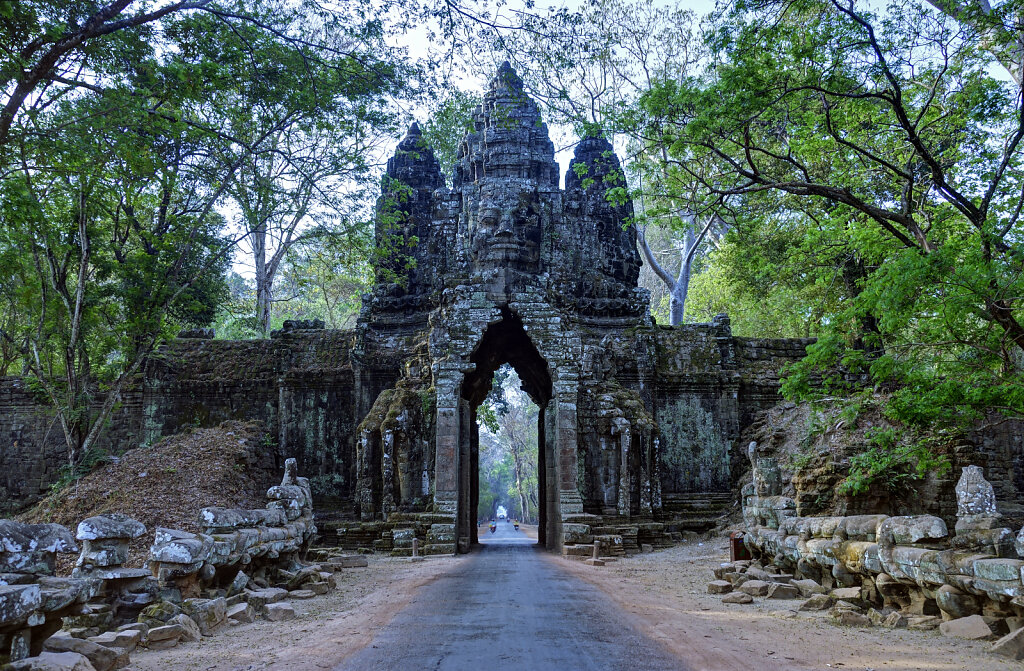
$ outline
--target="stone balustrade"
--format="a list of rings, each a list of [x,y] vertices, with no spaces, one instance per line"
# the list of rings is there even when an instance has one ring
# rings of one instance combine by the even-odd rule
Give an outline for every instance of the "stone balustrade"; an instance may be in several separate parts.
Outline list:
[[[199,518],[203,534],[157,527],[146,568],[126,568],[130,542],[146,533],[145,525],[122,514],[94,516],[80,522],[75,535],[59,524],[26,524],[0,519],[0,664],[21,660],[49,651],[91,651],[105,659],[103,632],[133,626],[134,620],[174,628],[173,618],[185,613],[204,636],[233,614],[228,612],[225,596],[240,595],[250,583],[254,587],[282,581],[298,589],[310,583],[329,585],[326,574],[299,561],[315,535],[309,480],[296,476],[296,460],[288,459],[282,484],[268,489],[268,507],[258,510],[203,508]],[[70,577],[55,577],[57,553],[78,553],[81,542],[80,554]],[[234,603],[236,620],[250,622],[254,612],[249,605]],[[168,640],[156,637],[152,646],[158,647]],[[167,612],[167,622],[153,615]],[[179,632],[173,638],[174,644],[184,635]]]
[[[1002,526],[990,484],[983,479],[980,467],[968,466],[956,487],[959,513],[953,534],[942,519],[931,515],[902,516],[862,515],[839,517],[796,517],[794,501],[753,485],[744,492],[745,543],[755,557],[830,587],[861,587],[863,593],[888,606],[920,614],[943,614],[952,619],[980,613],[1010,617],[1024,615],[1024,529],[1019,535]],[[755,473],[755,483],[771,480],[760,475]]]
[[[202,509],[199,520],[204,533],[191,533],[158,527],[150,555],[150,568],[163,588],[177,589],[184,598],[199,594],[201,587],[230,582],[242,568],[251,576],[257,577],[269,568],[295,569],[300,564],[299,559],[315,535],[310,487],[308,479],[296,476],[296,461],[288,458],[281,484],[270,488],[267,493],[269,501],[267,508],[251,510],[210,507]]]

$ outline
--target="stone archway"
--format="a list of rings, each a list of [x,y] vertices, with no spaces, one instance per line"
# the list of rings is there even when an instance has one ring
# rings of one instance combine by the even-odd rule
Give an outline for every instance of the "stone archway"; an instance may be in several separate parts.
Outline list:
[[[545,427],[548,406],[552,398],[552,380],[548,365],[526,333],[522,320],[504,308],[501,321],[489,325],[470,359],[475,368],[463,378],[460,403],[460,434],[459,489],[457,509],[457,546],[462,552],[477,542],[476,512],[479,500],[479,425],[477,421],[477,409],[490,390],[494,374],[501,365],[510,364],[520,377],[524,390],[538,407],[538,494],[539,508],[538,541],[541,546],[548,547],[548,541],[555,538],[554,530],[549,528],[548,510],[557,507],[557,481],[551,472],[554,462],[554,442]]]

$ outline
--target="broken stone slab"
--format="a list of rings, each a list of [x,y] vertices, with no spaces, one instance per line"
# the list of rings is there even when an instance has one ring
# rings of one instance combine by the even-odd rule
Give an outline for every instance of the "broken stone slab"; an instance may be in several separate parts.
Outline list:
[[[939,630],[944,636],[976,640],[988,639],[993,637],[993,633],[991,628],[982,616],[978,615],[973,615],[943,622],[939,626]]]
[[[828,593],[827,589],[819,584],[815,581],[810,579],[791,580],[790,584],[797,588],[802,596],[809,597],[815,594],[819,594]]]
[[[288,597],[288,591],[280,588],[268,588],[260,590],[247,590],[245,593],[249,604],[259,612],[263,612],[266,606],[275,603],[282,601]]]
[[[753,598],[748,594],[741,592],[732,592],[725,595],[722,599],[722,603],[731,604],[748,604],[753,602]]]
[[[182,605],[183,612],[195,622],[203,636],[210,636],[218,626],[224,623],[226,619],[227,604],[224,596],[213,599],[186,599]]]
[[[128,664],[128,654],[124,650],[110,648],[87,640],[75,638],[69,636],[63,637],[52,636],[44,642],[44,650],[51,652],[75,652],[86,657],[95,669],[95,671],[108,671],[122,668]]]
[[[142,536],[146,531],[145,525],[123,514],[115,513],[108,515],[103,515],[87,518],[78,524],[76,532],[76,539],[82,541],[91,541],[111,539],[119,539],[130,540]]]
[[[255,621],[256,617],[256,613],[252,606],[246,603],[241,603],[233,606],[228,609],[227,614],[227,619],[240,623],[251,623]]]
[[[991,648],[991,652],[1015,660],[1024,660],[1024,628],[1019,628],[1002,637],[995,642]]]
[[[107,647],[124,649],[128,653],[132,652],[142,640],[143,632],[137,629],[131,629],[129,630],[105,632],[93,637],[89,637],[87,640]]]
[[[941,618],[934,616],[907,616],[908,625],[908,629],[925,631],[937,629],[942,623]]]
[[[201,510],[199,518],[200,524],[207,534],[228,532],[242,528],[271,527],[284,527],[287,523],[287,519],[283,510],[275,508],[253,509],[240,509],[216,507],[206,507]]]
[[[799,597],[800,593],[798,589],[790,584],[782,583],[772,583],[769,588],[765,598],[772,599],[795,599]]]
[[[43,575],[54,575],[56,553],[79,552],[71,531],[58,524],[25,524],[11,520],[0,520],[0,573]]]
[[[289,592],[288,596],[290,599],[305,600],[311,599],[316,596],[316,592],[306,589],[300,589]]]
[[[894,545],[910,545],[924,541],[936,541],[948,538],[948,530],[944,521],[939,517],[928,515],[919,515],[917,516],[901,516],[885,518],[878,526],[877,535],[879,544],[886,544],[890,542]]]
[[[274,622],[284,621],[294,619],[296,616],[293,606],[287,602],[278,602],[276,603],[267,604],[264,610],[264,615],[267,620]]]
[[[707,590],[709,594],[725,594],[732,591],[733,587],[731,583],[725,580],[716,580],[708,583]]]
[[[770,583],[758,580],[748,580],[738,587],[739,591],[746,593],[752,596],[765,596],[769,589]]]
[[[155,533],[154,543],[151,549],[151,559],[160,562],[189,565],[206,561],[210,558],[213,541],[210,536],[203,534],[195,534],[177,530],[158,527]]]
[[[841,609],[833,609],[828,615],[830,620],[839,625],[857,627],[869,627],[873,626],[871,620],[865,615],[853,610]]]
[[[319,567],[304,567],[287,580],[286,587],[289,591],[297,589],[305,584],[309,582],[319,581]]]
[[[44,651],[35,657],[31,657],[12,662],[4,666],[5,671],[96,671],[95,667],[91,664],[86,656],[75,652],[54,652]]]
[[[180,626],[182,630],[182,634],[179,640],[181,642],[197,642],[201,640],[203,634],[199,626],[193,618],[183,613],[172,618],[168,621],[168,625],[176,625]]]
[[[891,628],[908,628],[908,618],[898,611],[894,611],[885,618],[882,623],[883,626]]]
[[[817,611],[826,610],[832,607],[835,602],[828,594],[814,594],[801,605],[799,610],[808,611]]]
[[[318,595],[323,595],[328,593],[331,589],[331,588],[326,581],[317,581],[306,583],[305,588],[313,592]]]
[[[156,627],[150,630],[146,640],[146,646],[151,650],[161,650],[177,646],[178,643],[184,634],[182,627],[177,624],[171,624],[160,627]]]
[[[138,623],[143,623],[151,627],[159,626],[165,623],[182,612],[181,607],[169,601],[163,601],[149,605],[143,609],[138,618]]]
[[[10,626],[26,620],[32,613],[41,608],[42,604],[42,598],[39,585],[35,584],[28,585],[10,585],[0,586],[0,626]]]

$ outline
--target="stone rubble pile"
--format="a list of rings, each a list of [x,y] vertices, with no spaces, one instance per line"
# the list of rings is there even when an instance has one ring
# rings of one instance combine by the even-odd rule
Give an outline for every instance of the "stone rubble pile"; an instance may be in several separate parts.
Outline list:
[[[980,466],[965,467],[957,485],[958,515],[953,535],[941,518],[928,515],[909,516],[863,515],[840,517],[796,517],[793,499],[779,495],[780,486],[770,459],[760,459],[755,463],[753,484],[745,487],[743,511],[747,532],[743,540],[754,559],[726,563],[713,570],[716,579],[708,584],[708,593],[723,595],[723,603],[751,603],[756,599],[804,599],[799,611],[823,611],[836,624],[861,627],[878,626],[938,629],[943,635],[976,640],[995,640],[992,652],[1024,660],[1024,528],[1017,534],[1002,526],[991,484],[984,479]]]
[[[227,626],[254,622],[258,617],[278,622],[296,617],[291,600],[311,598],[338,588],[336,571],[367,564],[365,558],[327,555],[316,565],[302,561],[316,532],[308,480],[296,476],[295,459],[288,459],[282,484],[268,489],[268,508],[260,510],[204,508],[199,518],[205,533],[195,534],[159,527],[146,568],[126,568],[129,542],[147,532],[143,524],[120,514],[91,517],[79,523],[76,534],[57,524],[30,525],[0,519],[0,670],[41,670],[103,671],[125,667],[137,646],[156,651],[212,635]],[[79,557],[70,578],[54,577],[56,553],[80,552],[76,540],[82,544]]]

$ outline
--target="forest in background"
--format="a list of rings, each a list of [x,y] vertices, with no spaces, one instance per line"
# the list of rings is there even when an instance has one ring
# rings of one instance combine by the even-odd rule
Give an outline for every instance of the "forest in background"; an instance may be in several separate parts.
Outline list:
[[[158,345],[185,327],[216,326],[219,337],[264,337],[285,318],[322,318],[330,327],[351,327],[380,250],[372,237],[372,213],[384,161],[413,115],[424,121],[424,136],[448,170],[480,92],[458,88],[465,72],[488,73],[502,60],[510,60],[543,110],[559,150],[588,135],[603,134],[617,146],[625,173],[607,181],[608,200],[633,200],[654,315],[665,324],[704,320],[726,311],[738,336],[817,336],[807,359],[789,371],[783,391],[792,400],[885,393],[885,413],[911,435],[1024,415],[1024,206],[1021,0],[865,3],[846,0],[734,0],[701,17],[673,2],[604,0],[547,9],[529,3],[392,0],[354,7],[306,0],[195,0],[178,2],[26,0],[0,4],[0,374],[22,375],[55,411],[72,466],[85,461],[119,401],[119,393]],[[907,440],[893,463],[899,468],[929,462],[918,442]]]

